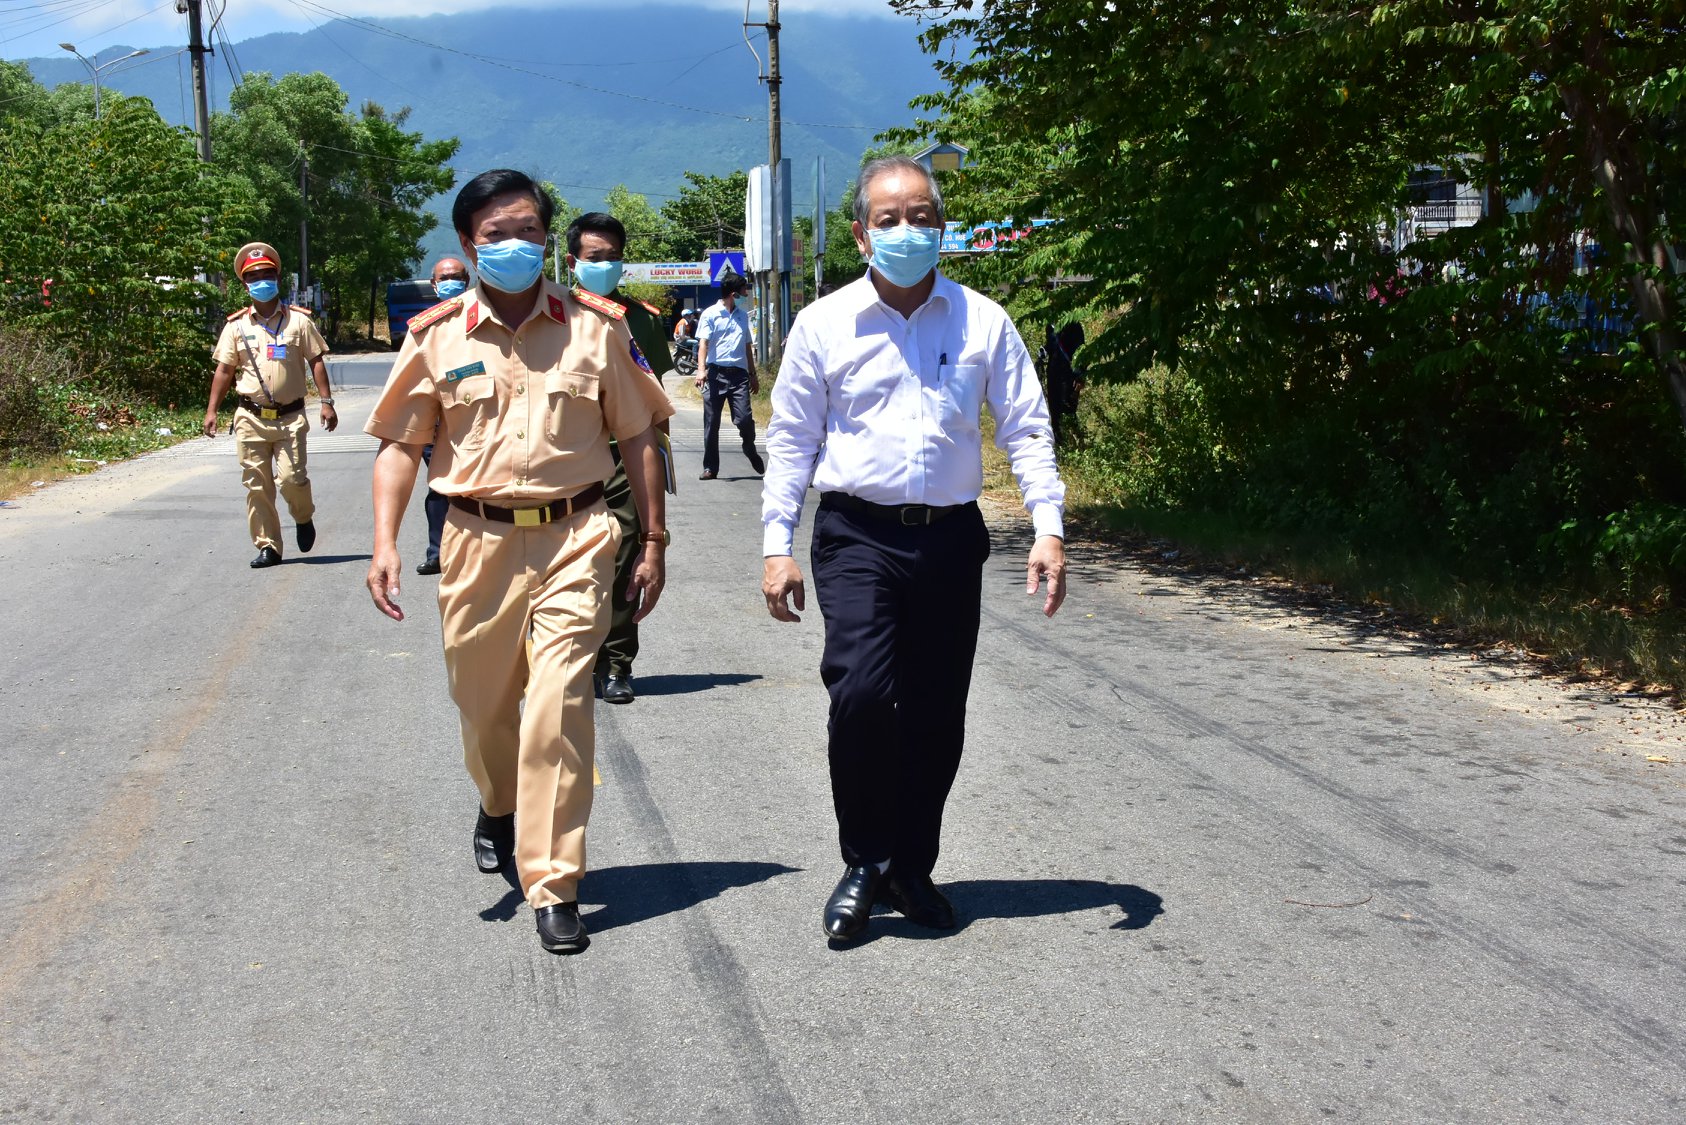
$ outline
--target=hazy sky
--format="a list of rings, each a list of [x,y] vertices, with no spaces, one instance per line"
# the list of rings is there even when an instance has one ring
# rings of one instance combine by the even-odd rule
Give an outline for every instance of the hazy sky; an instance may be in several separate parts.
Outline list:
[[[151,47],[186,46],[186,16],[175,13],[175,0],[0,0],[0,57],[14,59],[64,54],[58,44],[69,41],[88,58],[117,44]],[[345,14],[376,19],[478,10],[493,7],[565,8],[573,6],[602,7],[605,0],[536,0],[526,4],[495,0],[409,0],[401,6],[385,0],[229,0],[221,30],[234,42],[277,31],[304,31]],[[867,18],[897,19],[885,0],[780,0],[781,23],[806,13],[854,14]],[[690,8],[743,12],[744,0],[685,0]],[[750,0],[750,20],[766,18],[766,0]],[[222,8],[224,0],[203,0],[207,17]],[[620,7],[646,6],[648,0],[617,0]]]

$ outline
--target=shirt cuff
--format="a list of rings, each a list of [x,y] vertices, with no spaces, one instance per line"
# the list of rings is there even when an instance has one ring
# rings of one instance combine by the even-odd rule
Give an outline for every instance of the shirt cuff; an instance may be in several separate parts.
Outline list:
[[[769,522],[764,526],[763,553],[764,557],[773,556],[789,556],[793,554],[794,529],[790,526],[777,522]]]
[[[1063,520],[1063,510],[1057,505],[1049,503],[1035,505],[1030,512],[1036,537],[1050,535],[1064,539]]]

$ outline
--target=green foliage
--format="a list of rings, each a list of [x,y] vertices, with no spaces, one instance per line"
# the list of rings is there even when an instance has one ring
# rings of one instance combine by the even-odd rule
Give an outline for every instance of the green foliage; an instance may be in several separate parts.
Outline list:
[[[61,448],[72,419],[64,401],[67,390],[74,382],[73,357],[29,332],[0,324],[0,459],[54,452]]]
[[[669,261],[702,261],[709,250],[736,248],[744,246],[744,224],[748,177],[746,172],[738,171],[722,178],[687,171],[679,195],[662,204],[661,215],[665,222]],[[642,255],[640,260],[662,260]]]
[[[346,93],[327,75],[293,73],[277,79],[256,72],[229,94],[230,112],[212,117],[212,155],[218,166],[250,181],[255,191],[258,216],[223,252],[230,256],[244,241],[265,240],[281,251],[285,273],[298,271],[300,221],[308,220],[311,280],[324,284],[329,335],[336,335],[342,318],[368,310],[372,321],[379,290],[390,280],[410,274],[422,256],[420,241],[437,222],[424,210],[430,198],[452,187],[455,178],[446,165],[458,150],[456,139],[426,141],[420,133],[404,131],[408,109],[390,113],[376,103],[366,103],[359,114],[348,113]]]
[[[147,103],[135,98],[106,101],[100,121],[78,118],[46,128],[17,120],[0,127],[0,322],[78,356],[89,380],[158,397],[178,397],[204,381],[208,317],[217,293],[198,278],[217,267],[232,233],[250,220],[252,198],[246,185],[198,162],[190,136],[165,124]]]
[[[1057,218],[1006,252],[982,256],[951,271],[980,288],[1005,289],[1030,328],[1077,318],[1096,327],[1079,356],[1095,381],[1141,379],[1075,458],[1138,505],[1227,510],[1263,528],[1313,531],[1363,549],[1409,542],[1466,573],[1534,578],[1563,573],[1563,526],[1602,529],[1577,549],[1603,552],[1595,569],[1662,574],[1671,518],[1607,523],[1605,513],[1678,513],[1686,502],[1686,371],[1682,373],[1678,309],[1686,286],[1673,264],[1686,181],[1679,20],[1648,4],[1529,0],[1506,4],[1159,3],[1148,0],[949,3],[893,0],[897,8],[942,18],[925,35],[948,89],[920,100],[933,119],[895,139],[938,136],[970,147],[972,165],[943,179],[951,218]],[[1411,221],[1414,171],[1441,167],[1487,203],[1476,225],[1440,233]],[[1613,334],[1589,332],[1571,310],[1591,307],[1619,326]],[[1590,238],[1607,249],[1590,261],[1581,250]]]

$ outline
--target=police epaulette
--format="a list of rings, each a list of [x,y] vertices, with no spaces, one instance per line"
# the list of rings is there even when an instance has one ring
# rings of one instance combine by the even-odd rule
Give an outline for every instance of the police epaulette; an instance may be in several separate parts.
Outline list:
[[[641,306],[654,316],[660,317],[664,314],[660,308],[649,302],[635,298]]]
[[[307,316],[314,316],[314,311],[308,307],[292,304],[288,307],[294,311]]]
[[[625,308],[617,303],[577,286],[572,293],[576,300],[585,305],[614,319],[623,319],[625,315]]]
[[[255,312],[255,306],[247,306],[247,307],[239,309],[227,315],[226,321],[231,322],[251,312]]]
[[[407,322],[407,330],[412,334],[440,319],[463,305],[463,297],[459,295],[445,300],[416,315]]]

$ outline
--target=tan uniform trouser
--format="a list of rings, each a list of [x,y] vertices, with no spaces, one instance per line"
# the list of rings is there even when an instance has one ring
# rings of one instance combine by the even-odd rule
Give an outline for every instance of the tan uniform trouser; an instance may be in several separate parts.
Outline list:
[[[247,521],[254,547],[270,547],[282,553],[281,527],[275,501],[277,486],[296,524],[313,520],[314,504],[306,467],[306,435],[310,429],[305,409],[275,421],[265,421],[242,406],[235,415],[235,431],[243,483],[247,491]]]
[[[439,594],[444,652],[452,698],[458,706],[466,764],[488,815],[515,814],[515,865],[527,901],[534,908],[576,900],[578,882],[585,869],[585,833],[593,797],[594,733],[592,667],[610,621],[607,605],[621,530],[601,501],[564,520],[532,528],[492,522],[451,507],[442,539]]]

